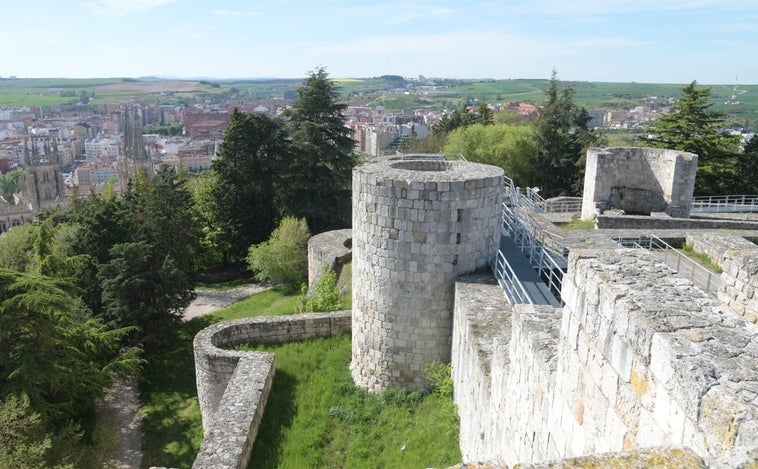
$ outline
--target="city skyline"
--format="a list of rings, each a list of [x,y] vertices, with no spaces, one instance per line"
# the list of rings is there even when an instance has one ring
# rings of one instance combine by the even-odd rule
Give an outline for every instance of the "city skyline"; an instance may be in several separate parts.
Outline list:
[[[384,75],[498,79],[548,78],[554,68],[560,80],[661,83],[758,84],[758,65],[751,58],[758,49],[758,11],[753,0],[672,0],[667,2],[612,0],[606,2],[547,0],[497,2],[477,0],[462,4],[452,1],[380,2],[316,1],[288,0],[191,2],[180,0],[87,0],[71,2],[39,0],[32,9],[19,1],[4,5],[0,31],[5,47],[0,69],[1,77],[138,77],[142,76],[230,78],[299,78],[322,65],[332,77],[368,77]]]

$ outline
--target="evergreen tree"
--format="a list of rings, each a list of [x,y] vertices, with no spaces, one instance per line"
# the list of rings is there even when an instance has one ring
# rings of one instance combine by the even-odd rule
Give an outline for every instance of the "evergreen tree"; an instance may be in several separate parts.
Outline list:
[[[136,342],[154,342],[160,339],[166,327],[180,318],[183,310],[194,297],[195,277],[200,250],[200,228],[194,215],[192,196],[185,186],[184,180],[170,169],[161,171],[151,179],[145,174],[138,175],[123,199],[123,224],[129,228],[126,236],[122,241],[112,244],[108,250],[107,261],[99,263],[97,271],[102,307],[102,317],[117,326],[138,326],[139,334],[132,339]]]
[[[748,141],[743,150],[742,154],[738,155],[736,166],[736,188],[735,193],[756,195],[758,192],[758,133]]]
[[[142,364],[137,348],[121,352],[122,340],[131,329],[109,329],[99,320],[93,319],[77,298],[69,293],[72,284],[58,279],[0,269],[0,399],[11,394],[28,396],[33,409],[47,420],[60,426],[67,425],[69,420],[82,418],[92,406],[94,398],[102,395],[114,374],[135,375]]]
[[[223,253],[225,260],[244,258],[249,246],[266,240],[278,221],[279,215],[275,202],[276,183],[279,179],[287,153],[287,135],[282,122],[260,114],[248,114],[235,109],[232,114],[230,124],[227,128],[219,153],[219,159],[212,164],[215,177],[210,192],[215,205],[210,212],[207,229],[214,234],[212,240]]]
[[[129,338],[133,343],[154,341],[160,338],[166,326],[179,319],[181,311],[192,301],[201,249],[201,233],[191,194],[186,188],[184,179],[170,170],[163,170],[151,179],[145,174],[136,175],[122,199],[114,195],[88,198],[71,217],[80,227],[75,244],[75,254],[89,255],[91,262],[74,263],[75,267],[88,272],[76,279],[84,299],[96,315],[119,327],[137,326],[140,330]]]
[[[494,116],[493,111],[489,108],[487,104],[483,103],[478,107],[478,113],[476,118],[476,122],[480,124],[486,125],[490,125],[494,123]]]
[[[439,122],[432,127],[432,133],[437,135],[446,136],[451,132],[459,128],[464,127],[464,128],[477,122],[477,116],[468,112],[465,104],[459,109],[454,109],[452,113],[443,115]]]
[[[695,192],[702,195],[723,194],[732,192],[728,189],[734,178],[735,152],[739,137],[731,135],[721,130],[725,117],[722,113],[710,111],[711,88],[696,88],[696,80],[682,88],[683,96],[674,103],[670,113],[661,117],[652,123],[649,128],[649,136],[644,138],[644,142],[656,147],[690,152],[698,155],[698,169],[695,184]]]
[[[279,200],[284,214],[307,219],[309,227],[316,233],[349,226],[351,217],[351,188],[352,170],[357,161],[353,150],[354,144],[350,129],[345,125],[344,111],[347,105],[338,103],[339,94],[335,83],[331,81],[323,68],[317,68],[297,91],[298,97],[286,114],[290,123],[291,150],[279,192]]]
[[[544,91],[548,99],[542,104],[536,124],[537,128],[536,135],[538,150],[535,160],[537,179],[542,187],[543,194],[548,197],[575,193],[576,181],[582,177],[577,168],[584,153],[597,137],[587,127],[589,117],[586,110],[576,105],[573,100],[575,93],[572,88],[560,89],[556,71],[553,70],[548,89]]]

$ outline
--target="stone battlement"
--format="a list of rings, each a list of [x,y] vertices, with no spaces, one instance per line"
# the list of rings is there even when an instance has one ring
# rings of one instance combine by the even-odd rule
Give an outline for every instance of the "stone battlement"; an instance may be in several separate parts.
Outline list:
[[[498,299],[492,284],[464,279],[456,284],[456,294],[464,299],[456,302],[453,342],[453,362],[455,394],[461,420],[461,450],[465,461],[485,461],[501,466],[569,458],[583,455],[662,446],[691,448],[712,467],[735,467],[758,456],[758,332],[717,300],[679,277],[644,250],[578,250],[571,254],[562,294],[567,305],[562,309],[519,305],[512,309]],[[510,326],[492,331],[483,310],[510,311]],[[466,302],[466,298],[484,298],[476,302]]]

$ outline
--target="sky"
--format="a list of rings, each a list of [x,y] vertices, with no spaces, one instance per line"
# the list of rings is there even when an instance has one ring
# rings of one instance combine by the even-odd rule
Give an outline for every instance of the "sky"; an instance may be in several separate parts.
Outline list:
[[[4,0],[0,12],[0,77],[139,77],[143,76],[229,78],[302,78],[322,66],[332,78],[361,78],[385,75],[494,79],[549,78],[554,68],[560,80],[688,84],[694,80],[701,84],[758,84],[758,3],[754,0],[462,0],[449,1],[397,0],[41,0],[32,1]]]

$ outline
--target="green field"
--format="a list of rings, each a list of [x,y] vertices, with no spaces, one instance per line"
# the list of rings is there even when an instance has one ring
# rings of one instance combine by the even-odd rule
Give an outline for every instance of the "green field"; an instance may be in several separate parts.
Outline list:
[[[46,78],[42,79],[0,79],[0,107],[39,106],[51,106],[77,102],[79,98],[61,95],[81,92],[94,93],[93,104],[115,102],[130,98],[137,98],[149,103],[173,104],[202,99],[215,101],[226,100],[242,102],[285,97],[298,89],[305,78],[277,79],[198,80],[141,80],[126,78],[98,78],[86,79]],[[390,111],[408,109],[458,107],[464,104],[487,103],[506,103],[510,101],[528,101],[539,103],[545,100],[544,90],[549,86],[549,79],[470,80],[440,80],[435,87],[405,87],[419,84],[394,76],[369,78],[334,78],[346,103],[356,105],[383,106]],[[565,81],[560,86],[573,88],[576,93],[575,101],[586,108],[629,109],[642,104],[646,97],[678,97],[681,93],[680,89],[688,84],[620,83]],[[726,104],[732,96],[734,85],[706,85],[713,91],[712,110],[727,112],[733,121],[758,123],[758,85],[739,85],[738,104]]]

